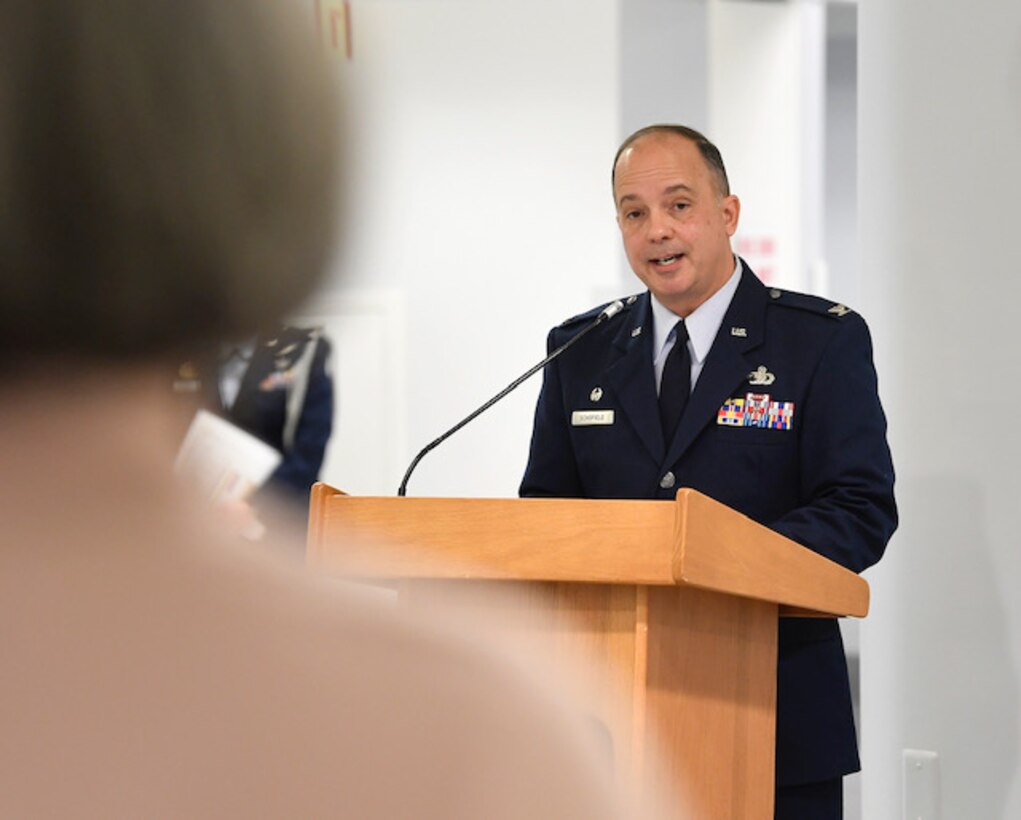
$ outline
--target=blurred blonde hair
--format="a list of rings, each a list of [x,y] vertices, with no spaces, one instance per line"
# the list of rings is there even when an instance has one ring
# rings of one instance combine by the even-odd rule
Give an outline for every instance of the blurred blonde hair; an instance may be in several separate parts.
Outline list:
[[[118,360],[174,355],[214,339],[239,336],[279,317],[308,294],[326,264],[336,218],[335,195],[339,133],[337,94],[314,38],[311,9],[274,0],[109,0],[100,3],[6,0],[0,6],[0,343],[8,354],[5,366],[40,353]]]

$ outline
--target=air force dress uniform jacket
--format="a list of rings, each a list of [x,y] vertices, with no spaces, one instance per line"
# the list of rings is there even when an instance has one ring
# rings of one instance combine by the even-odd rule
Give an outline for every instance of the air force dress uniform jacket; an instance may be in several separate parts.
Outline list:
[[[281,327],[276,334],[255,338],[234,399],[225,403],[219,384],[219,372],[223,362],[215,360],[186,361],[179,369],[172,390],[189,396],[196,408],[204,406],[278,450],[283,460],[268,480],[265,491],[307,504],[309,488],[317,479],[331,432],[334,412],[334,389],[330,368],[331,344],[318,328]]]
[[[222,406],[218,409],[231,421],[280,451],[284,458],[269,479],[269,487],[294,496],[306,504],[310,487],[317,479],[331,432],[334,412],[334,388],[329,365],[331,345],[317,328],[284,327],[272,337],[259,339],[243,377],[235,400],[229,409]]]
[[[650,499],[672,499],[680,487],[692,487],[857,573],[879,560],[898,520],[893,495],[894,476],[866,323],[855,312],[818,298],[765,287],[743,262],[741,279],[672,441],[663,441],[653,369],[650,293],[630,298],[624,312],[587,335],[547,368],[536,411],[529,461],[520,491],[525,496]],[[832,619],[783,619],[778,630],[777,777],[780,785],[818,782],[859,769],[846,663],[837,622]],[[598,309],[564,323],[549,333],[549,350],[560,346],[598,315]]]

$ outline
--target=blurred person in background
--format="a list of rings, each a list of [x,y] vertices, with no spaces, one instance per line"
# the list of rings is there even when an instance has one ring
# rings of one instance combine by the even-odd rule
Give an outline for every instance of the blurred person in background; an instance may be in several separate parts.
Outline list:
[[[295,517],[307,514],[310,488],[318,478],[332,430],[334,414],[334,385],[331,365],[332,347],[321,328],[278,325],[237,342],[216,344],[211,352],[179,364],[171,389],[181,397],[184,409],[206,409],[276,450],[281,461],[250,499],[257,511],[282,505]]]
[[[336,582],[311,577],[265,548],[219,534],[169,472],[180,432],[165,374],[199,344],[244,337],[279,317],[307,293],[329,254],[334,223],[339,113],[332,88],[308,36],[300,5],[269,0],[71,3],[7,0],[0,5],[0,336],[5,355],[0,412],[1,453],[0,642],[0,815],[7,817],[291,817],[598,818],[618,816],[606,777],[567,708],[536,688],[526,671],[491,651],[371,604]]]

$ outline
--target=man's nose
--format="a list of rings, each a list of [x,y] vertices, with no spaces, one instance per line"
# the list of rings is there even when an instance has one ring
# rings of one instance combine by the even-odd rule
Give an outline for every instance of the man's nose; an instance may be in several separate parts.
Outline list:
[[[656,242],[672,238],[673,234],[673,225],[667,214],[658,210],[650,211],[649,219],[647,225],[647,235],[649,240]]]

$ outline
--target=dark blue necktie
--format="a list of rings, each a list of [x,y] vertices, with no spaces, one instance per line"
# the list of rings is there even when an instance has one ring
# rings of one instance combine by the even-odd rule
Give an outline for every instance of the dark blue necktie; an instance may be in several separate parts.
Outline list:
[[[659,411],[665,442],[668,447],[672,440],[690,394],[690,379],[691,363],[687,345],[688,335],[683,319],[677,322],[674,327],[675,342],[667,357],[662,374],[659,397]]]

